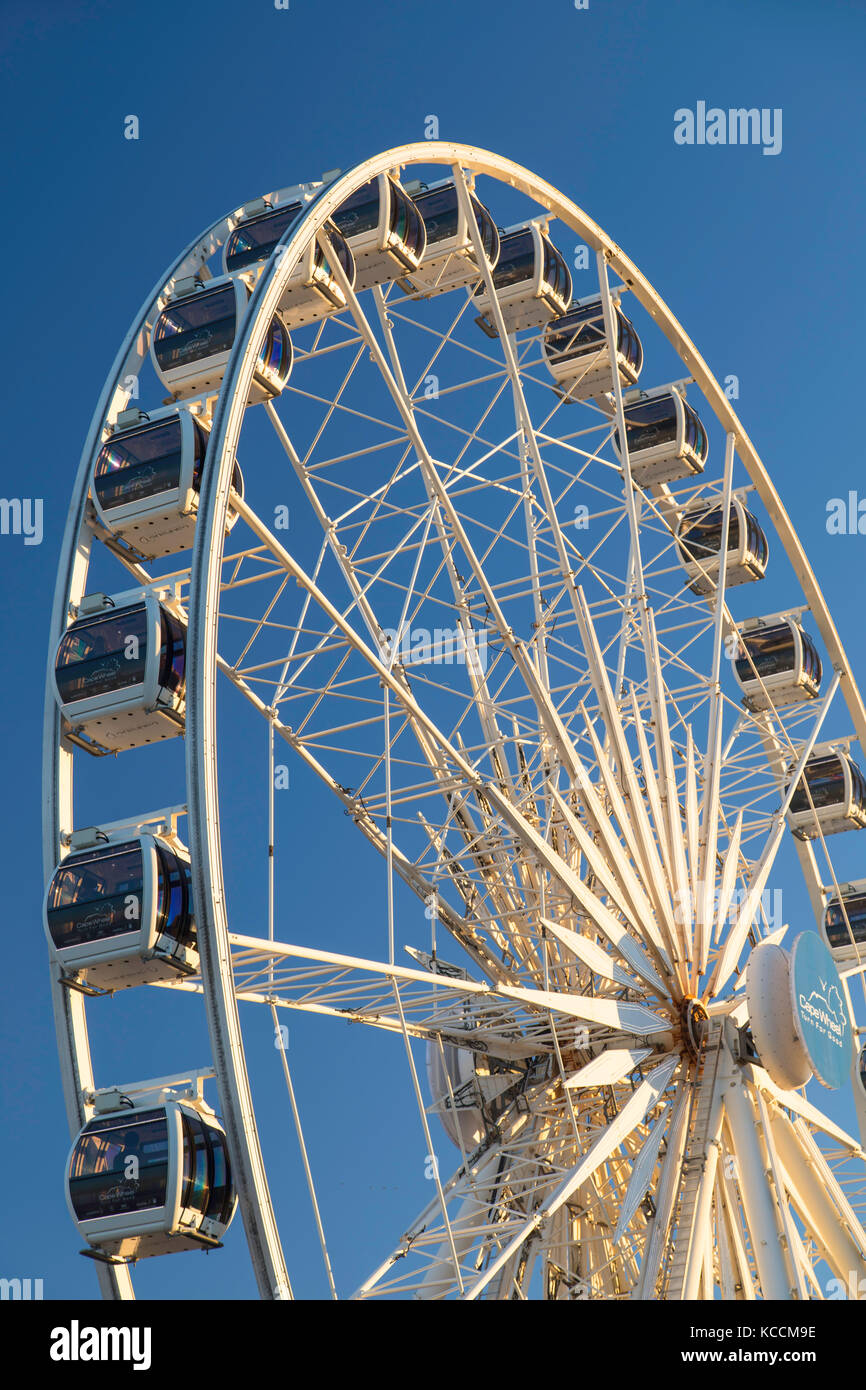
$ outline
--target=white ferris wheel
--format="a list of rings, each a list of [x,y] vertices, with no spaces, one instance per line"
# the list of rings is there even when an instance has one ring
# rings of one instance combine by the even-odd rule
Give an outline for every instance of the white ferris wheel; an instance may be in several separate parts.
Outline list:
[[[162,276],[126,334],[97,404],[72,496],[52,619],[44,753],[46,914],[61,1068],[73,1145],[66,1179],[69,1205],[107,1297],[130,1298],[135,1260],[218,1244],[238,1205],[261,1297],[291,1298],[291,1241],[280,1241],[241,1022],[263,1005],[276,1026],[303,1013],[388,1033],[405,1053],[425,1153],[452,1147],[453,1165],[433,1164],[429,1203],[371,1257],[357,1298],[814,1299],[866,1272],[866,1235],[858,1214],[866,1114],[856,1021],[866,957],[866,883],[846,866],[866,817],[866,790],[851,744],[866,746],[866,713],[830,613],[775,487],[721,387],[672,313],[621,249],[561,192],[511,161],[465,145],[424,141],[246,203],[207,228]],[[274,845],[274,746],[317,778],[382,867],[382,891],[348,955],[327,916],[300,926],[274,907],[273,855],[303,864],[321,832],[296,808],[291,846]],[[212,1044],[213,1108],[200,1071],[136,1081],[93,1075],[86,1020],[126,988],[200,995]],[[262,787],[272,848],[267,912],[245,916],[223,853],[246,803],[221,781],[220,764],[260,728],[272,760]],[[113,796],[164,739],[184,766],[185,798],[85,825],[75,813],[72,772],[84,762]],[[841,1044],[861,1137],[853,1137],[804,1094],[809,1078],[839,1084],[807,1036],[812,1016]],[[799,860],[816,924],[778,921],[771,904]],[[338,1292],[287,1061],[282,1058],[332,1293]],[[796,1008],[813,967],[822,996]],[[291,499],[287,531],[274,496]]]

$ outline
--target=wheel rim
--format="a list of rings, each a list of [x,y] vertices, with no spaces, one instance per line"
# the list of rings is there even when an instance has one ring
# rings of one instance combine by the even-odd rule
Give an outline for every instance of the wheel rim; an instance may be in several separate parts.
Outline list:
[[[689,966],[686,956],[708,957],[713,945],[709,902],[690,938],[686,923],[677,922],[674,894],[690,886],[697,900],[702,893],[695,865],[715,862],[717,840],[708,815],[695,819],[699,805],[698,752],[685,736],[688,721],[679,711],[670,719],[671,691],[659,675],[684,664],[684,657],[660,644],[654,610],[659,607],[643,598],[667,571],[654,558],[646,571],[639,536],[648,506],[651,522],[665,511],[657,496],[654,505],[638,495],[626,469],[625,504],[620,519],[631,527],[632,555],[637,555],[630,596],[610,594],[640,630],[643,676],[636,681],[636,703],[626,701],[627,670],[634,676],[630,641],[623,641],[616,691],[611,691],[605,653],[609,644],[600,630],[607,618],[592,593],[585,595],[574,580],[575,546],[570,549],[557,525],[557,505],[546,481],[546,467],[555,442],[544,439],[543,458],[523,393],[532,389],[532,374],[515,355],[515,346],[499,335],[506,361],[501,373],[506,384],[511,366],[525,491],[546,516],[551,535],[545,557],[559,568],[555,609],[571,608],[572,631],[581,638],[578,653],[588,666],[572,683],[572,694],[583,687],[591,720],[566,729],[553,699],[545,641],[559,620],[536,607],[536,635],[525,639],[514,637],[494,583],[484,589],[486,556],[481,560],[468,535],[464,503],[454,503],[454,470],[439,469],[431,455],[421,470],[433,512],[449,528],[443,556],[461,554],[488,609],[487,627],[518,668],[524,685],[523,706],[535,709],[543,731],[522,781],[519,769],[503,779],[511,785],[507,794],[487,776],[482,780],[474,757],[465,756],[412,696],[392,665],[355,631],[355,621],[366,609],[355,592],[351,622],[305,572],[299,561],[266,535],[248,506],[242,519],[385,688],[384,728],[391,718],[407,719],[425,745],[443,757],[456,786],[471,787],[474,815],[488,816],[485,835],[501,836],[501,845],[524,867],[535,862],[536,884],[525,910],[535,921],[537,957],[510,955],[522,967],[514,972],[495,959],[492,929],[481,951],[479,933],[458,927],[459,915],[443,901],[440,915],[492,982],[495,981],[500,1004],[505,996],[524,1007],[521,1020],[547,1018],[546,1055],[555,1058],[560,1083],[571,1068],[578,1074],[586,1067],[585,1048],[572,1046],[570,1055],[561,1038],[572,1037],[576,1018],[582,1033],[589,1033],[590,1047],[607,1054],[640,1038],[668,1035],[653,1044],[656,1054],[608,1084],[616,1114],[605,1126],[596,1148],[596,1167],[583,1171],[568,1160],[599,1127],[599,1085],[575,1087],[577,1106],[563,1088],[557,1113],[534,1123],[542,1138],[534,1138],[531,1146],[537,1166],[533,1178],[506,1198],[501,1172],[488,1187],[490,1151],[476,1160],[467,1155],[450,1185],[436,1182],[441,1230],[428,1221],[428,1234],[417,1248],[426,1251],[417,1269],[395,1284],[388,1281],[389,1261],[362,1289],[363,1294],[419,1289],[429,1296],[507,1296],[514,1286],[529,1286],[534,1248],[544,1248],[544,1287],[549,1296],[712,1296],[713,1276],[688,1242],[682,1257],[662,1263],[663,1223],[657,1218],[668,1207],[667,1221],[691,1199],[673,1162],[657,1168],[662,1133],[668,1133],[667,1155],[688,1144],[697,1126],[705,1123],[707,1144],[713,1143],[724,1160],[757,1149],[758,1154],[786,1153],[786,1166],[815,1159],[803,1115],[786,1118],[761,1087],[737,1087],[738,1099],[724,1111],[707,1101],[708,1115],[701,1115],[696,1097],[717,1094],[722,1077],[734,1071],[734,1028],[720,1016],[711,1024],[703,1055],[696,1045],[695,1017],[703,1006],[691,1010],[683,1033],[677,1032],[682,998],[691,990],[704,994],[707,1004],[732,976],[747,943],[747,930],[724,924],[713,971]],[[549,186],[506,160],[460,145],[425,142],[381,154],[325,188],[283,242],[283,255],[258,279],[241,332],[236,337],[212,420],[209,468],[205,471],[189,583],[187,790],[195,901],[200,905],[201,984],[207,1011],[224,1124],[238,1177],[243,1218],[260,1292],[266,1297],[285,1297],[291,1292],[272,1209],[247,1076],[231,958],[240,945],[230,937],[220,841],[216,694],[226,509],[259,343],[308,240],[362,183],[400,166],[449,166],[502,181],[550,211],[598,253],[606,286],[608,269],[616,272],[649,317],[662,329],[728,436],[734,436],[739,464],[745,469],[781,540],[838,680],[856,735],[863,739],[866,716],[825,603],[774,488],[724,394],[688,337],[626,256],[578,209]],[[736,1170],[720,1172],[695,1195],[695,1210],[703,1221],[711,1220],[715,1240],[715,1267],[725,1290],[745,1276],[736,1222],[730,1212],[744,1209],[746,1230],[783,1235],[799,1250],[807,1249],[816,1232],[796,1227],[794,1215],[782,1213],[782,1230],[765,1192],[741,1189]],[[578,995],[599,971],[578,955],[561,901],[553,926],[538,926],[546,894],[578,901],[580,921],[591,921],[596,952],[603,938],[612,951],[606,969],[613,966],[613,955],[630,994],[616,1007],[629,1026],[610,1024],[611,1009],[592,1020],[584,1004],[568,1004],[566,980],[578,981]],[[570,1197],[595,1181],[596,1168],[604,1164],[607,1186],[589,1223],[598,1222],[599,1212],[635,1211],[624,1224],[624,1232],[646,1199],[656,1171],[654,1210],[640,1241],[632,1233],[619,1251],[578,1272],[570,1253],[584,1217],[576,1217]],[[77,1125],[83,1116],[81,1093],[92,1087],[81,998],[54,986],[70,1120]],[[58,861],[59,830],[72,824],[70,755],[61,749],[51,688],[47,708],[46,774],[54,788],[46,821],[46,871]],[[549,840],[551,825],[570,838],[579,862],[592,862],[592,843],[597,845],[596,875],[607,865],[606,915],[595,905],[601,899],[563,872],[569,866]],[[809,1296],[806,1255],[789,1269],[758,1263],[749,1276],[765,1296]],[[604,750],[611,749],[620,774],[603,777],[606,804],[620,827],[624,843],[617,852],[599,828],[601,802],[581,783],[582,767],[591,767],[598,779]],[[565,776],[581,814],[591,822],[596,807],[595,842],[569,816],[568,794],[557,793],[540,765],[546,747]],[[390,786],[392,751],[381,768],[388,791],[358,800],[338,792],[357,820],[364,820],[365,800],[376,803],[370,823],[389,821],[394,789]],[[470,1277],[464,1267],[474,1246],[462,1232],[475,1229],[480,1209],[486,1213],[485,1224],[499,1227],[489,1236],[482,1274]],[[74,570],[71,563],[74,547],[67,544],[68,561],[55,608],[55,631],[60,631],[69,596],[84,585],[85,556]],[[105,388],[78,477],[79,517],[82,518],[93,448],[98,437],[112,387]],[[500,1137],[500,1159],[512,1144],[511,1167],[525,1159],[527,1126],[518,1108],[510,1121],[514,1134]],[[411,992],[416,984],[394,968],[393,948],[383,976],[393,987],[404,1036],[409,1037],[400,988]],[[536,802],[543,784],[552,811],[545,836],[534,835],[525,807]],[[473,691],[473,704],[489,705],[482,720],[489,735],[510,702]],[[657,1028],[647,1018],[665,998],[658,993],[659,971],[670,962],[671,948],[681,951],[682,970],[675,961],[666,973],[670,1009],[656,1014]],[[436,890],[436,881],[414,861],[412,869],[401,861],[402,876],[419,893]],[[412,404],[401,418],[409,444],[419,456],[426,450]],[[756,838],[763,831],[765,845],[785,822],[763,811],[751,817]],[[710,737],[722,747],[720,699],[713,706],[710,680],[702,698],[710,703]],[[126,1272],[110,1270],[101,1273],[104,1291],[126,1296]],[[762,742],[779,782],[782,778],[780,739],[771,733]],[[382,324],[378,344],[379,364],[394,373],[391,339]],[[740,868],[740,834],[725,820],[728,854]],[[455,1019],[445,1006],[445,1027],[428,1026],[428,1037],[455,1037]],[[389,830],[379,830],[379,846],[394,867],[395,845]],[[527,742],[527,720],[518,706],[522,738],[504,739],[513,762],[518,743]],[[708,805],[726,793],[717,785],[714,792],[710,762],[703,781]],[[715,619],[715,670],[719,668],[718,646],[727,624],[727,610]],[[734,447],[729,445],[722,496],[733,487]],[[772,1178],[793,1210],[791,1174]],[[600,581],[603,565],[585,561],[586,580]],[[433,829],[444,836],[455,829],[455,818],[449,809],[447,821]],[[127,341],[115,366],[116,380],[128,365]],[[862,1251],[842,1242],[844,1258],[862,1261]],[[468,1206],[453,1222],[447,1213],[462,1199]],[[225,233],[225,220],[207,233],[211,243]],[[637,756],[642,773],[627,775],[625,764]],[[530,563],[537,566],[537,536],[527,546]],[[535,991],[535,998],[506,996],[505,990]],[[543,1201],[546,1218],[535,1221],[533,1203]],[[695,1086],[712,1066],[713,1085]],[[278,1002],[297,1007],[289,988]],[[196,258],[189,248],[175,272]],[[377,337],[360,339],[376,355]],[[684,758],[684,770],[674,768],[675,751]],[[603,985],[597,1003],[612,1002]],[[585,480],[596,453],[580,469]],[[471,990],[456,992],[463,1008]],[[277,732],[286,736],[283,722],[273,719]],[[479,464],[469,467],[469,477],[478,477]],[[303,753],[303,738],[289,739]],[[795,1216],[803,1223],[804,1198]],[[536,572],[534,601],[542,586]],[[755,907],[767,878],[756,888]]]

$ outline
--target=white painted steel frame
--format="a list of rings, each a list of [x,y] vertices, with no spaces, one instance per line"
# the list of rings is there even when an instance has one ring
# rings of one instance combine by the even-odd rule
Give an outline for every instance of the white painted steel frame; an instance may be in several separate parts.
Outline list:
[[[598,255],[609,342],[611,308],[606,269],[614,270],[642,304],[687,366],[739,454],[783,542],[826,647],[859,739],[866,747],[866,714],[825,602],[777,494],[730,404],[681,326],[621,249],[573,204],[545,182],[504,158],[464,145],[425,141],[395,149],[361,164],[325,189],[313,208],[304,209],[282,244],[282,252],[260,277],[230,356],[211,427],[210,465],[203,481],[189,592],[187,761],[190,840],[202,957],[202,980],[220,1099],[253,1265],[264,1297],[290,1297],[290,1287],[271,1206],[251,1102],[232,975],[231,950],[222,879],[216,763],[215,685],[220,662],[216,645],[224,524],[233,465],[260,342],[304,246],[356,188],[385,172],[412,163],[450,165],[456,172],[459,195],[466,198],[463,168],[504,181],[540,203],[571,227]],[[163,280],[146,303],[121,348],[96,410],[76,482],[75,498],[65,534],[52,623],[51,651],[65,626],[68,609],[83,593],[91,538],[83,518],[91,467],[103,423],[127,399],[118,379],[163,287]],[[64,991],[54,978],[53,992],[69,1125],[76,1131],[87,1116],[83,1096],[93,1089],[82,997]],[[57,864],[60,834],[71,827],[71,752],[61,744],[49,669],[45,738],[46,800],[44,830],[46,874]],[[216,223],[175,262],[166,280],[194,273],[235,222],[229,217]],[[514,387],[516,413],[535,466],[543,478],[536,440],[520,387],[520,373],[507,335],[499,333]],[[553,707],[547,706],[551,734],[574,778],[584,778]],[[647,607],[643,580],[637,575],[637,596],[648,663],[657,652],[657,636]],[[111,1268],[99,1270],[103,1293],[114,1298],[132,1295],[127,1271]],[[413,420],[404,382],[392,379],[394,397],[412,440]],[[640,565],[634,497],[626,458],[628,508],[634,539],[632,556]],[[546,693],[523,662],[527,684],[543,709]],[[525,837],[528,829],[503,797],[501,811]],[[440,505],[448,511],[451,499],[436,487],[435,468],[428,456],[431,483]],[[489,1267],[482,1281],[485,1285],[507,1261],[507,1254]],[[614,372],[617,413],[622,414],[622,395]],[[423,729],[437,738],[421,711],[415,709]],[[716,614],[722,610],[724,587],[722,576]],[[417,432],[412,442],[423,456],[423,442]],[[389,368],[381,354],[378,361],[387,380]],[[385,683],[393,689],[393,677],[383,668]],[[560,546],[560,564],[567,571],[567,558]],[[546,1213],[554,1217],[563,1196]],[[406,690],[395,691],[405,706]]]

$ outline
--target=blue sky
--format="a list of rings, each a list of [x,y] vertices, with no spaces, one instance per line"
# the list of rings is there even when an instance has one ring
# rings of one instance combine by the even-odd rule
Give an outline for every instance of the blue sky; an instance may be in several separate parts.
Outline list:
[[[80,449],[102,381],[131,318],[164,266],[206,223],[261,193],[424,136],[425,117],[438,116],[440,136],[490,148],[530,167],[568,193],[628,251],[682,321],[717,374],[740,377],[739,409],[811,557],[861,685],[866,681],[861,631],[866,537],[827,535],[826,502],[864,486],[859,401],[863,301],[857,257],[865,222],[861,108],[866,14],[845,2],[593,0],[579,12],[569,0],[448,0],[435,5],[293,1],[286,12],[268,3],[92,3],[84,10],[50,0],[36,7],[5,3],[0,61],[5,201],[5,495],[44,497],[44,539],[38,547],[0,536],[4,639],[5,794],[3,800],[5,963],[2,973],[3,1119],[0,1275],[44,1278],[46,1297],[89,1297],[97,1287],[65,1208],[61,1177],[67,1148],[41,923],[40,742],[46,641],[58,550]],[[398,1120],[413,1104],[399,1042],[372,1036],[360,1061],[350,1035],[313,1022],[291,1053],[341,1293],[351,1292],[425,1200],[422,1136]],[[262,1018],[250,1042],[292,1276],[301,1296],[326,1292],[269,1024]],[[145,1076],[207,1062],[207,1038],[195,1000],[172,1000],[171,1029],[149,1027],[151,1001],[137,995],[106,1003],[92,1037],[100,1081],[108,1082],[116,1059]],[[238,1220],[223,1255],[154,1261],[135,1276],[140,1296],[254,1296]],[[784,144],[775,158],[754,147],[683,147],[674,143],[674,111],[697,104],[782,109]],[[326,914],[364,946],[381,927],[360,884],[375,884],[378,865],[348,887],[334,880],[324,835],[305,850],[307,910]],[[323,794],[298,776],[277,814],[286,844],[327,810]],[[123,119],[139,115],[140,140],[123,140]],[[351,853],[347,823],[333,831],[338,852]],[[332,1072],[353,1079],[359,1083],[331,1087]]]

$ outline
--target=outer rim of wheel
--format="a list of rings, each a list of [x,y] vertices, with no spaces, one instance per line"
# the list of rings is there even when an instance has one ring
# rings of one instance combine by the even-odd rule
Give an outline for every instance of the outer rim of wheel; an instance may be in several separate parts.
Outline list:
[[[422,141],[394,148],[360,164],[325,187],[282,243],[282,256],[272,259],[258,281],[228,363],[211,425],[209,469],[205,470],[192,557],[188,603],[188,695],[186,737],[188,835],[198,913],[202,982],[221,1110],[231,1151],[246,1235],[260,1294],[267,1299],[292,1296],[271,1202],[254,1115],[233,982],[221,853],[217,773],[216,690],[219,583],[232,470],[261,338],[297,259],[310,239],[355,189],[379,174],[411,164],[456,165],[505,182],[541,204],[605,258],[668,339],[725,431],[735,435],[737,452],[768,513],[790,561],[834,667],[841,674],[840,687],[861,746],[866,747],[866,712],[823,595],[772,481],[725,394],[682,326],[631,260],[576,204],[527,169],[491,152],[458,143]],[[71,823],[71,753],[60,746],[60,719],[53,688],[53,652],[70,604],[84,590],[91,538],[84,520],[94,450],[130,351],[145,328],[149,311],[170,280],[197,267],[202,246],[216,250],[216,240],[229,219],[221,218],[186,248],[149,296],[122,344],[97,404],[78,470],[55,593],[47,679],[44,754],[44,854],[46,878],[58,863],[61,826]],[[67,1113],[73,1133],[85,1122],[82,1093],[93,1086],[83,997],[63,989],[53,968],[52,989]],[[98,1266],[104,1296],[131,1297],[131,1284],[127,1270]]]

